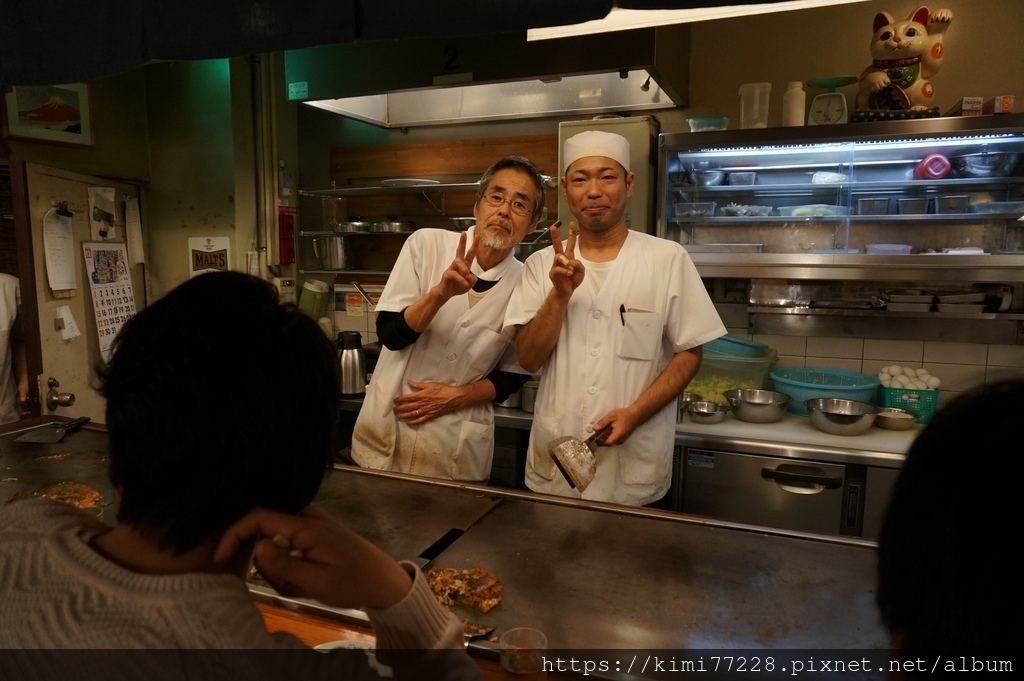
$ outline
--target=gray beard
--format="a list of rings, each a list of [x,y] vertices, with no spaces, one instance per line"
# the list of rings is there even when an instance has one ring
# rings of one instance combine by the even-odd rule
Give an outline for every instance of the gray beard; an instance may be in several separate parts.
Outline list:
[[[498,234],[486,234],[481,236],[481,243],[491,248],[498,250],[502,250],[510,247],[511,243],[511,237],[504,237]]]

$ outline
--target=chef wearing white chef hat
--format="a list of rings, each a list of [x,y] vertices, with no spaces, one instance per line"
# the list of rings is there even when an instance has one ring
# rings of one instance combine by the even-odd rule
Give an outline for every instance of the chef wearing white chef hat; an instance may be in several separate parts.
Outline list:
[[[552,230],[553,246],[533,254],[525,263],[522,279],[508,304],[505,320],[506,330],[519,328],[514,344],[520,365],[528,371],[541,373],[527,458],[526,484],[535,491],[638,506],[658,502],[670,487],[677,398],[701,366],[701,345],[726,333],[724,327],[689,256],[679,244],[627,228],[625,217],[626,202],[633,192],[634,176],[629,170],[630,146],[624,136],[590,129],[564,141],[562,192],[574,217],[566,243]],[[547,443],[562,435],[581,436],[605,429],[604,446],[597,448],[595,478],[582,490],[570,486],[559,472],[547,449]]]

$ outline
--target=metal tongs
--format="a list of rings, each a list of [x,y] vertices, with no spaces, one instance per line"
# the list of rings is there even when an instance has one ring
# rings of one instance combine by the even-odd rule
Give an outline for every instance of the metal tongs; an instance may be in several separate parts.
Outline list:
[[[368,306],[367,311],[373,311],[375,305],[373,301],[369,295],[363,287],[357,282],[353,280],[354,281],[349,282],[354,286],[364,299]]]

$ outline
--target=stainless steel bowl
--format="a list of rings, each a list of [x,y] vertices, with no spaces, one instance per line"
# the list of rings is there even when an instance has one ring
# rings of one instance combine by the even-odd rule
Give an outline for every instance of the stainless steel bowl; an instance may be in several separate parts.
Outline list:
[[[1022,153],[1002,152],[983,152],[950,157],[951,168],[949,173],[951,177],[960,178],[986,178],[1011,176],[1017,168],[1022,157]]]
[[[458,231],[464,231],[475,225],[476,220],[475,217],[450,217],[449,220],[453,226]]]
[[[903,409],[892,407],[880,407],[875,420],[874,425],[884,429],[895,430],[906,430],[912,428],[916,423],[918,416],[915,412]]]
[[[713,424],[721,422],[725,418],[726,414],[729,410],[729,406],[715,402],[703,401],[695,401],[686,405],[686,410],[690,418],[694,423],[707,424]]]
[[[868,403],[853,400],[834,398],[815,398],[804,401],[809,414],[811,422],[815,427],[824,432],[837,435],[849,436],[862,434],[871,427],[880,408]]]
[[[755,423],[771,423],[780,419],[785,413],[791,397],[784,393],[774,391],[757,389],[733,389],[722,392],[732,409],[733,415],[740,420]]]
[[[411,221],[404,221],[390,220],[375,223],[376,231],[386,233],[404,233],[413,231],[415,228],[415,223]]]
[[[721,185],[724,181],[726,177],[726,172],[719,170],[710,170],[698,169],[690,172],[689,177],[690,183],[697,186],[714,186]]]
[[[677,424],[683,421],[687,406],[691,403],[704,400],[702,396],[698,394],[684,391],[685,392],[680,393],[677,399],[678,403],[677,414]]]

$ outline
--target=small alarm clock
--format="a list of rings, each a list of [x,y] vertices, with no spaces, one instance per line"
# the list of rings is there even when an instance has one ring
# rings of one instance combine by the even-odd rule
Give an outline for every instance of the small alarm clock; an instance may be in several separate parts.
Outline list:
[[[854,76],[838,76],[805,81],[809,87],[826,89],[829,91],[818,95],[810,103],[807,125],[823,125],[845,123],[849,121],[849,115],[846,97],[842,92],[836,92],[836,88],[855,83],[859,80]]]

